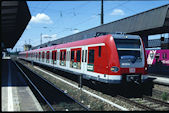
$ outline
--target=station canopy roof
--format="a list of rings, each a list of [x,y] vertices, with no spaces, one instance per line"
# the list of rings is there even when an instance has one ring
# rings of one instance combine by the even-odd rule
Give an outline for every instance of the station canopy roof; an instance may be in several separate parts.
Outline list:
[[[109,33],[116,32],[124,32],[129,34],[133,34],[143,36],[154,35],[156,34],[169,33],[169,4],[168,4],[166,5],[165,5],[140,13],[115,21],[105,24],[89,29],[85,31],[80,32],[69,36],[64,37],[60,39],[55,40],[49,43],[44,43],[44,44],[31,48],[33,49],[41,47],[49,46],[54,45],[70,42],[84,39],[93,37],[94,35],[95,37],[96,32],[111,32]]]
[[[24,31],[27,25],[31,18],[31,17],[26,1],[2,1],[1,4],[1,48],[12,48],[14,47],[16,43],[19,39]]]

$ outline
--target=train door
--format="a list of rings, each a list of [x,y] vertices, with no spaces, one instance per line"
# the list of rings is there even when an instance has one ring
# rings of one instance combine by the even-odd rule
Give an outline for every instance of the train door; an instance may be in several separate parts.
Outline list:
[[[69,70],[70,62],[70,48],[67,48],[67,55],[66,62],[66,66]]]
[[[57,49],[57,63],[56,61],[57,66],[59,66],[60,58],[60,49]]]
[[[56,65],[57,61],[57,50],[53,50],[52,53],[52,62],[50,62],[54,65]]]
[[[49,50],[49,66],[51,64],[52,54],[51,50]]]
[[[61,66],[65,66],[66,68],[66,49],[62,50],[60,50],[60,61],[59,65]]]
[[[81,66],[82,72],[85,73],[87,72],[87,61],[88,57],[87,59],[88,55],[87,56],[88,52],[88,47],[87,46],[83,46],[82,49],[82,55],[81,59],[82,57],[81,62],[82,60]]]
[[[46,52],[48,51],[44,51],[44,63],[46,63]]]
[[[40,61],[40,52],[38,52],[38,61]]]
[[[73,48],[75,49],[71,49],[71,53],[70,64],[71,69],[72,68],[81,70],[81,55],[82,51],[81,53],[82,49],[80,48]]]
[[[50,58],[50,51],[46,51],[46,63],[51,63],[49,62]]]
[[[42,62],[44,62],[44,57],[45,59],[44,55],[45,57],[45,53],[46,52],[42,51]]]

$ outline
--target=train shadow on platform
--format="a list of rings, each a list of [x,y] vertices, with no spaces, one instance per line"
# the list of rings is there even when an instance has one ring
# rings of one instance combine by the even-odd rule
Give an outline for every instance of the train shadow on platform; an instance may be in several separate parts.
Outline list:
[[[169,66],[167,66],[163,64],[159,63],[157,64],[156,62],[156,64],[148,67],[148,73],[153,74],[157,74],[159,76],[164,77],[168,77],[169,79]]]
[[[26,87],[28,86],[25,81],[22,74],[19,69],[18,69],[14,63],[14,62],[11,61],[11,59],[3,59],[1,63],[1,87]]]

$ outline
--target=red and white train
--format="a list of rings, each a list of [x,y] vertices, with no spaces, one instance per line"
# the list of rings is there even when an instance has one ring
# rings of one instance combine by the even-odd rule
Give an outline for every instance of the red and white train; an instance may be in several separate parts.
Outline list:
[[[28,51],[20,52],[19,54],[19,58],[45,65],[55,68],[70,72],[78,75],[82,74],[84,79],[95,80],[101,82],[115,84],[119,84],[125,82],[144,83],[148,77],[147,76],[147,64],[145,50],[144,45],[142,40],[139,36],[135,35],[117,34],[110,34],[82,40],[53,46]]]

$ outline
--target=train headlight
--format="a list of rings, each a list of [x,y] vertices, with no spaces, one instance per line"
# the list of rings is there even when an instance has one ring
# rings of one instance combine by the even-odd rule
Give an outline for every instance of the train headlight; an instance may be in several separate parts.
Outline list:
[[[147,67],[145,67],[145,70],[147,70]]]
[[[110,70],[114,72],[118,72],[119,70],[119,68],[115,66],[113,66],[113,68],[112,66]]]

